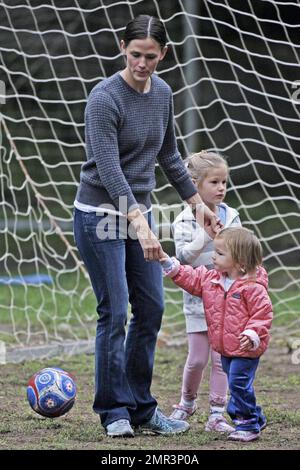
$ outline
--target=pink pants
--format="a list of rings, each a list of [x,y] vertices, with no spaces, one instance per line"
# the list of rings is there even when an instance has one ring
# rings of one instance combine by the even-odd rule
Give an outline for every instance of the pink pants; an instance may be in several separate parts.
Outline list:
[[[210,389],[209,400],[211,405],[218,405],[224,406],[227,400],[227,378],[222,368],[220,354],[210,349],[207,332],[188,333],[188,339],[189,351],[183,373],[182,396],[184,399],[189,401],[194,400],[197,396],[198,389],[201,382],[204,370],[208,362],[209,357],[209,353],[211,353],[211,362]]]

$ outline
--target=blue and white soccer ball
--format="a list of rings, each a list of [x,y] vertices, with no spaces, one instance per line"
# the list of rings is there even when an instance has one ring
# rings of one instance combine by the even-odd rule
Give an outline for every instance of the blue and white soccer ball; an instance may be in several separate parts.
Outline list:
[[[29,380],[27,388],[27,397],[30,405],[33,410],[42,416],[52,418],[62,416],[70,410],[74,404],[76,395],[76,385],[71,375],[62,369],[52,367],[43,369],[32,376]]]

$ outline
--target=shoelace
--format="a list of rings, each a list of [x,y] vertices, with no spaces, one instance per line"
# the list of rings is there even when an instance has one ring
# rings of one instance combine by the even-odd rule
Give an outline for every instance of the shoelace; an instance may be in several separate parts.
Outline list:
[[[163,414],[159,409],[157,409],[155,415],[154,420],[154,424],[157,426],[161,426],[161,428],[167,430],[171,430],[172,428],[172,426],[168,423],[171,423],[171,419],[170,421],[167,417],[166,418]]]

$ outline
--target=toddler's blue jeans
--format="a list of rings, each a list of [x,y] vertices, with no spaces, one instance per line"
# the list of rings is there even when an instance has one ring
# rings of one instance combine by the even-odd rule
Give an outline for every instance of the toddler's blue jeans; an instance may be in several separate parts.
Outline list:
[[[221,356],[222,365],[223,369],[227,376],[230,394],[230,398],[227,407],[227,412],[236,425],[236,430],[252,431],[257,433],[260,431],[260,427],[265,423],[266,419],[262,412],[261,407],[256,404],[256,400],[253,383],[259,362],[259,358],[229,357]]]

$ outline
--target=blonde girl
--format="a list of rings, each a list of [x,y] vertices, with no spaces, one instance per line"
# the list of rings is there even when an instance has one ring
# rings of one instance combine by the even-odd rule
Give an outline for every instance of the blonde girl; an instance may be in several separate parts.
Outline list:
[[[187,420],[197,409],[196,396],[210,355],[211,361],[209,402],[210,408],[210,414],[205,429],[206,431],[225,432],[232,432],[233,428],[228,424],[224,416],[227,392],[227,380],[226,375],[223,371],[219,354],[211,349],[208,338],[207,327],[202,299],[183,291],[184,309],[188,342],[188,354],[184,368],[183,374],[181,396],[179,403],[173,406],[174,410],[170,417],[176,419]],[[191,156],[187,159],[186,165],[189,173],[203,201],[220,219],[224,227],[239,226],[240,222],[238,212],[223,202],[226,194],[229,170],[226,160],[218,153],[206,151],[202,151]],[[213,265],[212,257],[214,252],[213,241],[215,234],[209,226],[201,227],[196,221],[191,209],[187,207],[176,219],[173,225],[177,259],[182,263],[197,267],[203,265],[210,269]]]

